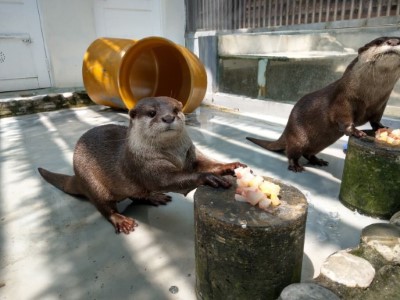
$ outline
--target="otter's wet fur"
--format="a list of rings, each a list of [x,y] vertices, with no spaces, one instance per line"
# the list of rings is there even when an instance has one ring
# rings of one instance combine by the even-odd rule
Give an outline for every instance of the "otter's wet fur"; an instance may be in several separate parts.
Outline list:
[[[51,172],[39,167],[39,172],[45,180],[66,193],[74,195],[80,195],[89,199],[103,216],[113,224],[117,233],[122,232],[128,235],[137,225],[136,221],[119,213],[116,204],[120,201],[128,198],[141,203],[146,202],[153,205],[165,204],[171,200],[170,196],[163,193],[169,192],[186,193],[201,185],[209,185],[216,188],[228,188],[232,184],[221,175],[232,174],[234,169],[244,165],[238,162],[225,164],[209,159],[196,149],[185,129],[185,117],[182,111],[182,104],[173,98],[165,97],[154,97],[140,100],[134,108],[129,111],[130,121],[129,127],[116,125],[107,125],[99,126],[89,130],[79,139],[74,150],[73,165],[75,174],[71,176]]]
[[[358,55],[349,65],[340,79],[321,89],[304,96],[294,105],[283,133],[277,141],[271,141],[249,137],[246,139],[270,151],[285,151],[289,164],[288,169],[295,172],[301,172],[305,169],[298,163],[301,156],[305,157],[310,164],[324,166],[329,164],[315,155],[332,144],[345,134],[360,138],[367,134],[355,128],[369,122],[374,131],[385,126],[380,122],[391,93],[400,76],[400,37],[380,37],[366,44],[358,50]]]

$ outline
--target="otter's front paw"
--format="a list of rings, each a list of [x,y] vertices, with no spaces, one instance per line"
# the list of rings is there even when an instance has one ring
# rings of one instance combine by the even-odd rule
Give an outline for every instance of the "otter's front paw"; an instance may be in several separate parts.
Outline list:
[[[138,225],[134,219],[126,217],[118,213],[114,213],[110,216],[110,220],[113,225],[114,225],[116,233],[118,234],[122,232],[126,234],[128,234],[132,231],[134,231],[134,228],[138,226]]]
[[[364,137],[368,135],[364,132],[355,128],[354,129],[352,133],[352,135],[358,138]]]
[[[220,167],[219,171],[217,172],[216,173],[220,175],[233,175],[235,174],[234,170],[240,167],[242,167],[244,168],[248,166],[239,162],[234,162],[232,163],[222,164]]]
[[[201,181],[200,185],[208,185],[215,188],[221,187],[225,188],[229,188],[231,185],[231,183],[226,179],[220,176],[210,173],[203,173],[201,176],[200,181]]]

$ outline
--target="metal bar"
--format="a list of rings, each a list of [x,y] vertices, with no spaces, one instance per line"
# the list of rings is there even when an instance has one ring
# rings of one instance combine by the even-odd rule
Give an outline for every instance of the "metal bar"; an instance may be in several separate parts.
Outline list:
[[[312,9],[311,23],[315,23],[315,18],[316,4],[316,0],[313,0]]]
[[[207,0],[202,0],[203,4],[202,6],[203,8],[203,15],[204,23],[204,27],[207,31],[209,28],[209,16],[207,6]]]
[[[224,0],[223,0],[221,5],[222,19],[221,17],[222,23],[222,30],[224,30],[228,29],[229,14],[228,11],[228,2]]]
[[[377,12],[377,16],[375,17],[380,17],[381,15],[382,1],[383,0],[379,0],[378,3]]]
[[[246,28],[247,16],[247,1],[249,0],[243,0],[242,15],[242,28]]]
[[[242,25],[243,14],[242,16],[243,10],[243,0],[238,0],[238,28],[242,28],[241,23]]]
[[[203,2],[202,0],[198,0],[199,10],[199,14],[200,20],[199,20],[201,28],[202,29],[204,29],[204,17]]]
[[[338,4],[338,0],[335,0],[333,15],[333,21],[336,21],[337,19],[337,14]]]
[[[218,19],[217,19],[219,24],[218,29],[219,30],[223,30],[224,28],[224,20],[225,16],[223,10],[224,4],[224,0],[219,0],[219,4],[218,11],[219,12]]]
[[[326,12],[326,20],[324,21],[329,22],[330,18],[330,0],[327,1]]]
[[[386,16],[390,16],[391,6],[391,2],[393,1],[389,0],[388,0],[386,12]]]
[[[372,1],[369,1],[369,4],[367,18],[370,19],[371,18],[372,8]]]
[[[283,10],[282,1],[276,0],[276,5],[278,6],[279,4],[279,26],[282,26]]]
[[[321,23],[322,21],[323,4],[323,0],[320,0],[319,3],[319,13],[318,22]]]
[[[250,0],[244,0],[244,5],[243,20],[243,27],[241,28],[246,28],[247,26],[248,18],[247,13],[248,15],[248,3],[246,3]]]
[[[308,24],[308,13],[309,15],[308,4],[309,0],[306,0],[305,7],[304,22],[304,24]]]
[[[252,4],[253,12],[253,23],[252,28],[256,28],[256,1],[258,0],[253,0],[253,6]]]
[[[349,15],[349,20],[352,20],[353,19],[354,9],[354,0],[351,0],[350,10]]]
[[[196,26],[197,28],[201,28],[201,13],[200,4],[200,0],[196,0],[196,10],[195,14],[196,20]]]
[[[292,25],[296,24],[295,23],[295,9],[297,1],[293,1],[292,17]]]
[[[361,19],[362,13],[362,0],[359,0],[359,6],[358,15],[357,19]]]
[[[263,10],[263,14],[262,14],[263,16],[262,21],[263,19],[262,27],[265,28],[266,26],[266,10],[267,2],[268,1],[264,0]]]
[[[289,13],[290,9],[289,11],[290,5],[290,0],[287,0],[286,3],[286,20],[285,25],[288,26],[289,24]]]
[[[302,5],[302,0],[299,0],[299,4],[298,8],[299,6],[298,15],[298,24],[301,24],[301,19]]]
[[[238,29],[237,25],[238,21],[239,9],[238,4],[238,0],[234,0],[233,12],[234,18],[233,23],[232,25],[233,29]]]
[[[213,4],[213,0],[208,0],[208,5],[207,3],[208,8],[208,12],[207,12],[209,16],[208,18],[209,22],[209,26],[210,30],[213,30],[214,28],[214,19],[215,13],[212,8]]]
[[[343,0],[342,5],[341,20],[343,21],[345,18],[346,6],[346,2],[348,1],[344,1]]]
[[[269,0],[269,4],[268,15],[268,27],[271,27],[271,16],[272,2],[271,4],[272,0]]]

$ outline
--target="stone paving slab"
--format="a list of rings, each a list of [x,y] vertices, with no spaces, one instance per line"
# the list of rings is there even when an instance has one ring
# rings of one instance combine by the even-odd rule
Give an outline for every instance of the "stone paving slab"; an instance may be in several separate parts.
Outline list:
[[[193,192],[186,197],[173,193],[173,202],[164,207],[130,206],[124,201],[119,208],[126,208],[126,213],[139,221],[139,228],[129,236],[115,235],[112,228],[90,204],[56,190],[41,179],[37,171],[39,166],[67,174],[72,172],[72,152],[76,141],[83,132],[95,126],[108,123],[127,124],[128,115],[101,106],[94,105],[82,108],[66,109],[4,118],[0,118],[0,299],[171,299],[194,299]],[[342,139],[324,151],[320,156],[330,161],[328,168],[307,167],[305,174],[288,173],[286,157],[257,148],[244,140],[250,133],[275,139],[283,129],[283,125],[268,122],[268,115],[243,115],[224,112],[201,106],[189,119],[188,131],[194,141],[206,154],[223,161],[240,160],[252,167],[255,173],[276,178],[296,187],[306,195],[309,204],[303,264],[302,281],[308,282],[320,274],[321,265],[331,254],[342,249],[354,248],[357,253],[362,229],[380,220],[360,215],[344,207],[338,200],[340,181],[344,160],[343,147],[347,140]],[[389,264],[369,248],[362,254],[375,267],[377,280],[370,287],[377,299],[381,289],[385,289],[387,284],[396,285],[399,279],[398,265]]]

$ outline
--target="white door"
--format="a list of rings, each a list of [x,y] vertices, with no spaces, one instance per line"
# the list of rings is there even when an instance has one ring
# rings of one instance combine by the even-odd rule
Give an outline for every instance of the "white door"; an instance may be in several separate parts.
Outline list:
[[[44,45],[39,16],[38,8],[36,0],[0,0],[0,92],[6,91],[32,89],[48,87],[51,85]]]
[[[135,39],[135,40],[150,36],[161,36],[162,34],[160,0],[95,0],[95,13],[96,29],[98,37],[111,37]]]

